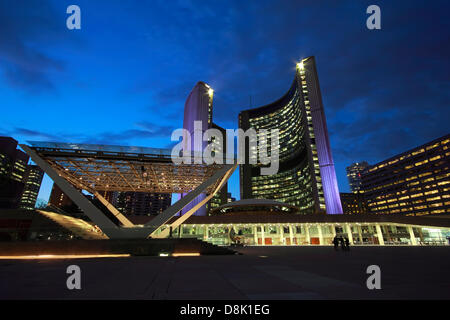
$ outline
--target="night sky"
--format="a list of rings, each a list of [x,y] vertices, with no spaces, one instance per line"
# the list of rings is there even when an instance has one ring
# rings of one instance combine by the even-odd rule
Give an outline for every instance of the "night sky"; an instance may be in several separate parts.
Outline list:
[[[32,140],[166,147],[171,146],[170,135],[173,129],[182,127],[184,102],[196,81],[204,81],[214,88],[214,122],[226,128],[236,128],[238,111],[269,103],[281,97],[288,89],[293,79],[296,61],[311,55],[316,57],[319,78],[340,191],[349,192],[344,168],[356,160],[374,163],[449,133],[450,114],[449,45],[450,1],[312,1],[232,1],[228,0],[176,1],[86,1],[0,0],[0,100],[1,112],[0,135],[12,136],[21,143]],[[67,30],[66,25],[66,7],[76,3],[81,9],[81,30]],[[367,30],[366,25],[366,7],[376,3],[381,9],[381,30]],[[47,200],[51,187],[51,180],[46,176],[39,198]],[[235,197],[239,194],[238,175],[234,174],[229,185]]]

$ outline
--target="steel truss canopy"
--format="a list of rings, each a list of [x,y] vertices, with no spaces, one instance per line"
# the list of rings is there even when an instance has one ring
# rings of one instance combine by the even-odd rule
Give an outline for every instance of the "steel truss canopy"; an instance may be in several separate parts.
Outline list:
[[[193,164],[176,164],[172,162],[171,150],[150,148],[46,142],[29,142],[30,145],[20,145],[37,165],[41,167],[71,200],[80,207],[89,218],[110,238],[119,239],[131,239],[153,237],[165,237],[169,235],[171,229],[176,228],[189,218],[193,213],[207,203],[224,185],[238,165],[236,164],[216,164],[209,165],[202,162],[199,158],[191,157]],[[131,222],[100,194],[101,191],[129,191],[155,193],[187,193],[184,197],[160,214],[144,225],[135,225]],[[115,218],[110,218],[80,193],[82,189],[91,192]],[[184,214],[173,221],[168,222],[172,217],[195,200],[202,193],[207,195]]]
[[[187,193],[197,187],[203,181],[214,174],[223,165],[189,164],[176,165],[171,161],[171,149],[162,149],[141,147],[82,144],[28,141],[31,147],[65,179],[77,188],[86,190],[90,192],[101,191],[128,191],[154,193]],[[207,188],[207,195],[217,186],[218,182]]]

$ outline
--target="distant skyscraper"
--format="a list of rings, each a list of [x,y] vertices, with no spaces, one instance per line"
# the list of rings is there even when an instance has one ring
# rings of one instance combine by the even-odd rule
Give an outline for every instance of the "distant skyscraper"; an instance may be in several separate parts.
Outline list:
[[[227,203],[235,202],[236,200],[237,199],[233,197],[231,193],[227,193]]]
[[[10,137],[0,137],[0,208],[18,208],[25,184],[24,182],[29,158],[25,153],[17,149],[18,142],[14,139]]]
[[[171,204],[171,194],[161,193],[128,192],[116,192],[117,196],[115,202],[111,201],[112,204],[115,205],[118,210],[125,215],[130,216],[146,216],[157,215],[161,213],[168,208]]]
[[[346,168],[348,180],[349,182],[350,188],[352,192],[356,192],[360,191],[361,187],[361,175],[369,166],[369,164],[365,161],[361,162],[357,162],[352,164]]]
[[[29,210],[33,210],[35,207],[38,194],[40,189],[44,174],[44,171],[39,167],[35,165],[28,165],[26,171],[24,178],[24,183],[25,183],[23,192],[19,204],[19,208]]]
[[[54,183],[52,189],[48,203],[49,205],[68,212],[73,211],[78,211],[78,208],[75,204],[59,187],[56,183]]]
[[[335,171],[328,134],[325,116],[314,57],[309,57],[298,63],[294,80],[291,87],[285,95],[273,103],[261,107],[243,111],[239,115],[239,127],[245,130],[252,128],[256,130],[267,129],[278,129],[280,133],[279,140],[279,170],[277,174],[264,176],[260,174],[260,165],[245,164],[240,166],[241,199],[271,199],[290,204],[299,208],[301,213],[317,213],[342,214],[342,209]]]
[[[367,213],[367,205],[364,196],[364,194],[360,192],[357,192],[353,193],[341,193],[340,196],[344,214],[362,214]]]

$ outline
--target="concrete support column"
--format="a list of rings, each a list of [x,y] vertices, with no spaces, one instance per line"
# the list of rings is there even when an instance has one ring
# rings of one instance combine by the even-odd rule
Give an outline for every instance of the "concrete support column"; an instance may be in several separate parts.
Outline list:
[[[305,231],[306,239],[307,244],[309,245],[311,244],[310,241],[309,226],[307,225],[303,226],[305,227]]]
[[[358,227],[357,225],[358,233],[361,246],[363,244],[362,229],[360,225]]]
[[[353,239],[351,228],[352,227],[348,224],[346,225],[348,238],[349,239],[349,243],[352,245],[354,244]]]
[[[183,233],[183,227],[181,224],[179,227],[179,238],[181,238]]]
[[[257,230],[257,226],[253,226],[253,231],[254,241],[254,245],[258,245],[258,237]]]
[[[391,242],[392,244],[392,239],[390,229],[389,231],[390,226],[385,226],[385,228],[384,228],[386,231],[386,236],[390,244]]]
[[[376,224],[376,228],[378,240],[380,245],[384,245],[384,241],[380,225],[378,224]]]
[[[292,225],[289,225],[289,230],[290,244],[293,245],[295,244],[293,243],[294,241],[293,229]]]
[[[279,237],[281,244],[285,245],[283,244],[285,244],[284,235],[284,226],[278,226],[279,230]]]
[[[419,228],[418,231],[419,231],[420,243],[423,244],[424,240],[423,231],[422,233],[422,228]]]
[[[322,229],[321,225],[319,225],[317,226],[318,230],[319,240],[319,245],[323,245],[324,243]]]
[[[414,234],[413,228],[410,226],[408,226],[408,230],[410,235],[411,243],[413,245],[418,245],[417,242],[417,241]]]
[[[206,224],[204,227],[205,228],[204,231],[204,240],[207,241],[209,237],[209,228]]]
[[[261,225],[261,245],[265,245],[265,240],[264,229],[264,225]]]

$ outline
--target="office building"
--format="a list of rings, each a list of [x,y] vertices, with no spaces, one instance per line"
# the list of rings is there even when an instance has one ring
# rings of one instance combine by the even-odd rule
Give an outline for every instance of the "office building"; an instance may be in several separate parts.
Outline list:
[[[184,114],[183,128],[187,130],[193,138],[195,134],[202,134],[209,129],[215,129],[219,130],[224,138],[226,137],[226,130],[213,122],[213,96],[214,92],[212,88],[205,83],[200,81],[194,87],[190,93],[185,103]],[[218,205],[226,203],[227,185],[224,185],[213,198],[195,212],[195,215],[205,216],[207,212]],[[202,155],[204,150],[208,144],[206,140],[196,146],[194,139],[191,139],[191,146],[184,146],[184,151],[188,148],[192,151],[195,156]],[[226,145],[225,141],[221,144],[216,141],[212,140],[212,152],[219,152],[223,153],[225,158],[226,149]],[[190,204],[181,211],[182,215],[194,207],[201,201],[206,198],[206,194],[202,193]],[[197,133],[195,131],[195,121],[201,121],[201,127]]]
[[[51,192],[49,199],[48,204],[51,207],[57,208],[61,210],[69,213],[73,212],[78,211],[78,206],[76,206],[72,200],[66,195],[56,183],[54,183]]]
[[[298,63],[294,80],[288,92],[278,100],[265,106],[243,111],[239,115],[239,127],[245,131],[252,128],[257,131],[263,129],[279,129],[279,168],[278,173],[271,175],[260,175],[260,165],[245,164],[240,166],[241,199],[272,199],[298,207],[300,213],[315,213],[342,214],[342,210],[334,165],[328,135],[315,61],[314,57],[309,57]]]
[[[33,210],[35,207],[37,199],[43,178],[45,172],[36,165],[28,165],[26,171],[24,178],[24,189],[20,200],[19,207],[20,209]]]
[[[116,206],[117,209],[126,216],[151,216],[157,215],[161,213],[168,208],[171,204],[171,194],[167,193],[156,193],[134,192],[117,192],[116,200],[111,199],[110,203]]]
[[[0,208],[18,208],[25,185],[24,180],[26,176],[27,166],[29,156],[17,148],[18,142],[14,139],[10,137],[0,137]]]
[[[365,195],[361,192],[355,192],[353,193],[340,193],[341,201],[344,215],[345,214],[362,214],[367,213],[367,205],[364,196]]]
[[[395,156],[369,167],[366,173],[362,174],[362,187],[369,211],[378,214],[401,214],[412,215],[445,214],[450,213],[450,134]]]
[[[369,164],[365,161],[361,162],[359,162],[353,163],[349,166],[346,168],[349,185],[352,192],[356,192],[360,191],[361,187],[361,175],[369,166]]]
[[[232,196],[232,194],[228,192],[227,195],[227,202],[225,203],[231,203],[236,201],[236,198]]]

